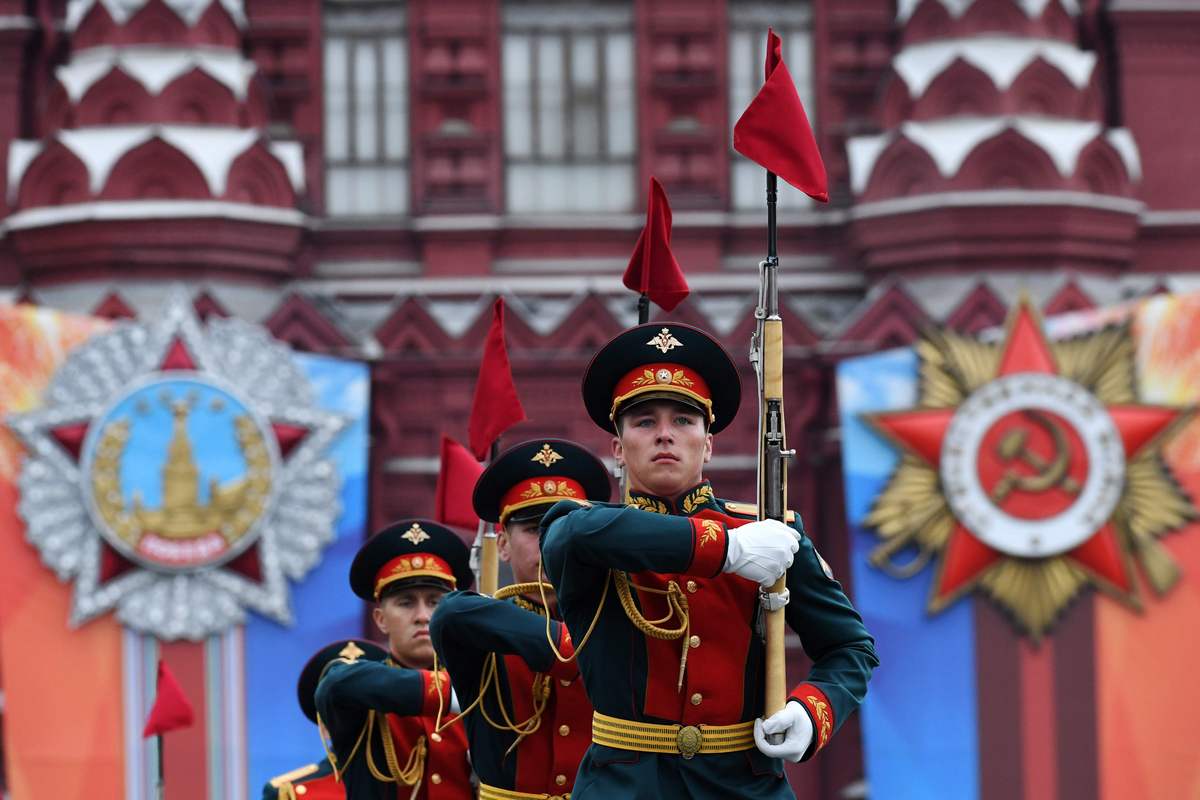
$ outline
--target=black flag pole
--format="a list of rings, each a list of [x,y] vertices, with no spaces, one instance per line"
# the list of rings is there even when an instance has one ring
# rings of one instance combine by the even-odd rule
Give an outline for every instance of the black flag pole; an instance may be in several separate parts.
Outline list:
[[[645,292],[641,293],[637,302],[638,320],[638,324],[646,324],[649,320],[649,297]]]

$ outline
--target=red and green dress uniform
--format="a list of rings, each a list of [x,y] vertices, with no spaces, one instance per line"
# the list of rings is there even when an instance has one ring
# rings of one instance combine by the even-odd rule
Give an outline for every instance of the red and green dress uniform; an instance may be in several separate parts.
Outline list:
[[[706,481],[674,499],[631,494],[629,506],[595,504],[586,508],[561,502],[543,519],[543,557],[565,620],[577,642],[595,619],[595,632],[577,656],[589,697],[598,713],[621,720],[683,726],[728,725],[753,721],[763,710],[764,644],[757,630],[760,614],[758,585],[723,571],[729,530],[756,519],[753,507],[717,500]],[[807,678],[790,695],[803,704],[813,721],[814,739],[806,760],[822,749],[862,701],[871,672],[878,662],[872,638],[796,519],[792,523],[801,536],[801,546],[786,577],[790,598],[785,617],[814,664]],[[643,752],[593,743],[581,764],[573,797],[792,798],[780,761],[761,754],[752,744],[740,752],[681,755]],[[649,638],[633,625],[612,588],[604,592],[610,569],[628,574],[635,603],[646,619],[662,619],[669,611],[662,592],[673,582],[686,597],[689,620],[686,669],[680,686],[681,641]]]
[[[332,743],[331,761],[344,782],[348,800],[380,800],[398,798],[421,800],[466,800],[474,797],[465,733],[457,723],[438,732],[439,715],[443,724],[453,719],[451,686],[447,672],[406,667],[390,659],[382,663],[344,657],[327,665],[315,692],[316,708]],[[432,588],[446,591],[473,586],[468,548],[451,529],[428,519],[405,519],[389,526],[363,543],[350,567],[350,587],[362,600],[376,602],[396,588]]]
[[[450,683],[445,672],[405,668],[390,660],[384,663],[361,661],[338,661],[328,666],[316,692],[317,709],[331,740],[331,756],[339,772],[348,800],[379,800],[409,797],[415,786],[417,800],[464,800],[474,797],[465,736],[459,725],[451,725],[439,733],[435,731],[440,707],[443,723],[452,720]]]
[[[572,790],[578,765],[591,741],[592,708],[574,662],[564,664],[554,655],[547,637],[546,611],[539,600],[518,596],[499,601],[470,592],[455,592],[441,601],[430,629],[440,657],[444,659],[459,693],[462,708],[470,708],[478,699],[481,705],[463,716],[473,763],[482,786],[536,796],[563,796]],[[574,652],[568,631],[560,621],[550,620],[549,635],[564,658]],[[509,721],[520,724],[537,718],[536,729],[522,738],[505,726],[505,714]],[[494,682],[485,683],[492,654],[496,654]],[[481,788],[481,797],[494,797]]]
[[[338,659],[383,662],[387,657],[387,651],[378,645],[362,639],[341,639],[323,647],[311,656],[301,669],[296,686],[298,703],[304,715],[319,729],[318,714],[315,704],[315,692],[320,678],[328,665]],[[301,767],[271,779],[263,786],[263,800],[332,800],[345,800],[345,790],[327,757],[317,762]]]

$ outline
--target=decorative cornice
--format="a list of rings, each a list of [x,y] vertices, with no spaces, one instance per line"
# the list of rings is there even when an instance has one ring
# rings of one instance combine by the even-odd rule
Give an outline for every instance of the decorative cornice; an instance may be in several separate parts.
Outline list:
[[[94,47],[75,54],[68,63],[57,68],[56,75],[72,103],[78,103],[93,85],[116,69],[139,82],[151,95],[158,95],[175,80],[196,68],[227,87],[238,101],[245,99],[250,80],[257,69],[257,65],[233,49],[210,47],[171,47],[151,45],[121,47]]]

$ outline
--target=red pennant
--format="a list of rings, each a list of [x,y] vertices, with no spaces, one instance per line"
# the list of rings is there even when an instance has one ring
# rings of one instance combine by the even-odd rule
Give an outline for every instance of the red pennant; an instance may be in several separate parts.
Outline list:
[[[473,399],[471,413],[468,425],[469,445],[477,460],[485,459],[492,444],[503,432],[513,425],[526,419],[513,379],[504,339],[503,317],[504,307],[502,298],[495,300],[493,320],[485,341],[483,357]]]
[[[690,292],[682,271],[670,248],[672,215],[666,193],[660,182],[652,175],[650,182],[646,223],[639,237],[623,278],[624,285],[631,290],[644,294],[666,311],[671,312]]]
[[[760,90],[734,126],[733,148],[816,200],[828,203],[827,174],[806,114],[791,76],[782,58],[782,42],[773,30],[769,30],[767,42],[766,79]]]
[[[194,721],[194,712],[193,707],[164,661],[160,658],[158,663],[156,700],[147,718],[143,733],[144,738],[178,729],[189,727]]]
[[[484,468],[466,448],[448,436],[441,437],[440,467],[435,496],[435,520],[474,533],[477,529],[479,521],[473,512],[472,495],[475,485]]]

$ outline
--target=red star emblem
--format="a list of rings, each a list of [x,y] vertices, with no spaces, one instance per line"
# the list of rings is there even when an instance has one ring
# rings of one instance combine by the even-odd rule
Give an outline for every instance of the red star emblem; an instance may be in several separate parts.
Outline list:
[[[942,476],[940,491],[947,493],[947,458],[965,466],[986,513],[966,516],[955,511],[950,533],[942,549],[932,592],[931,609],[940,610],[971,589],[992,568],[1005,558],[1038,558],[1039,527],[1051,536],[1066,514],[1075,513],[1084,533],[1066,549],[1046,551],[1045,558],[1060,557],[1083,569],[1096,585],[1133,602],[1135,589],[1126,546],[1110,512],[1101,518],[1088,517],[1089,508],[1080,508],[1090,480],[1118,503],[1124,479],[1123,466],[1159,443],[1163,435],[1183,413],[1180,409],[1136,404],[1103,404],[1082,387],[1063,379],[1052,345],[1048,342],[1035,313],[1023,302],[1010,320],[992,381],[1006,384],[996,398],[975,406],[997,410],[961,442],[948,434],[963,427],[961,417],[972,397],[957,407],[916,409],[872,415],[871,421],[887,437]],[[1114,431],[1116,441],[1109,443],[1119,473],[1092,480],[1091,474],[1101,467],[1080,426],[1049,410],[1035,397],[1020,397],[1021,379],[1013,376],[1052,376],[1058,383],[1042,380],[1039,385],[1074,386],[1095,405],[1084,408],[1082,419],[1088,416],[1088,407],[1106,417],[1093,439],[1103,445],[1104,431]],[[1031,534],[1011,547],[997,544],[997,534],[985,535],[982,526],[989,515]],[[954,510],[954,496],[946,499]]]

